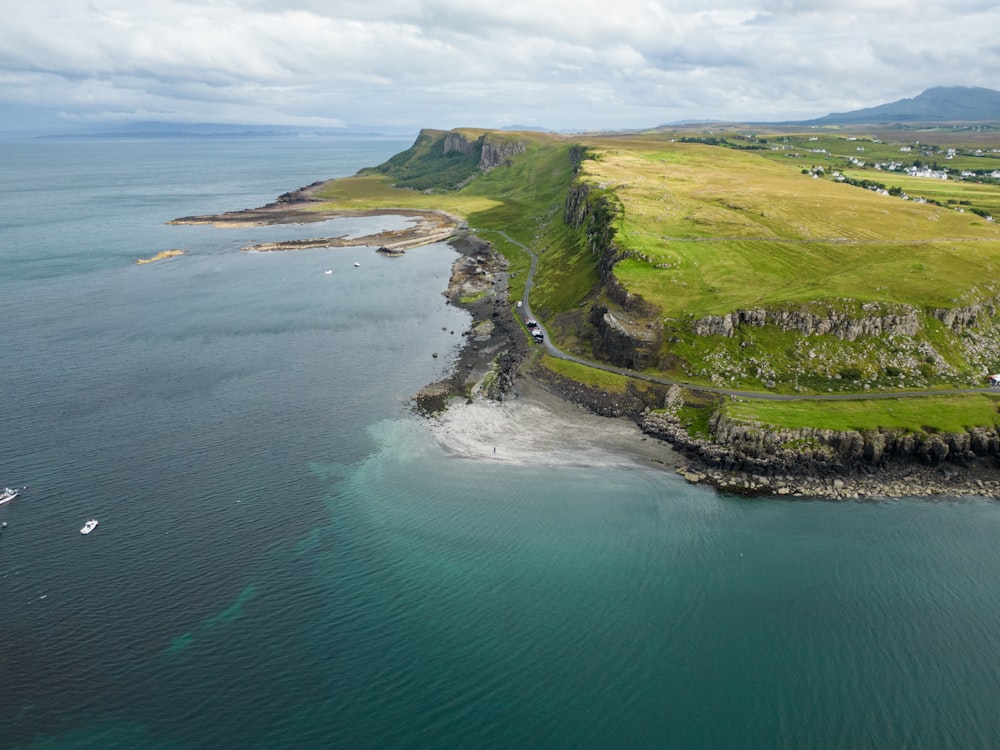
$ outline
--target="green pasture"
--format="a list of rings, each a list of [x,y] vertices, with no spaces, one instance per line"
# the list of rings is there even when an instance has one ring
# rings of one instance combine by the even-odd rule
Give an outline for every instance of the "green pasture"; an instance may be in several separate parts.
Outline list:
[[[445,211],[465,218],[476,212],[489,210],[498,206],[500,202],[481,195],[470,195],[458,193],[430,194],[419,191],[394,187],[391,176],[377,174],[366,174],[330,181],[316,195],[323,202],[309,206],[307,210],[321,211],[334,210],[362,210],[395,208]]]
[[[996,427],[1000,422],[998,411],[1000,396],[976,393],[957,396],[923,396],[919,398],[879,399],[863,399],[844,401],[767,401],[759,399],[729,399],[722,406],[724,413],[733,419],[781,428],[795,429],[811,427],[833,430],[875,430],[879,429],[920,430],[927,432],[963,432],[974,427]]]
[[[546,355],[540,358],[540,364],[548,369],[574,381],[612,393],[625,393],[630,378],[618,374],[590,367],[573,362]]]
[[[847,298],[863,301],[882,300],[919,306],[951,306],[1000,271],[1000,226],[968,212],[905,200],[803,174],[796,164],[765,159],[756,151],[741,151],[698,144],[631,141],[628,150],[623,142],[592,146],[597,158],[583,162],[587,180],[613,190],[623,206],[616,241],[635,257],[616,266],[616,275],[627,288],[662,308],[664,316],[723,314],[737,309]],[[955,190],[954,195],[975,197],[983,205],[1000,200],[1000,188],[972,184]]]
[[[918,398],[840,400],[836,401],[776,401],[736,398],[726,400],[721,407],[727,416],[736,420],[787,429],[813,428],[837,430],[867,430],[888,429],[933,432],[962,432],[975,427],[996,427],[1000,422],[998,411],[1000,397],[988,394],[927,396]]]
[[[510,260],[512,300],[521,297],[531,258],[505,235],[531,248],[540,258],[530,304],[560,345],[587,354],[590,350],[588,317],[592,303],[602,295],[595,254],[589,250],[581,230],[564,223],[566,190],[576,177],[607,193],[619,207],[615,242],[630,254],[613,271],[623,286],[661,310],[665,335],[657,372],[682,380],[788,393],[933,388],[952,382],[977,383],[983,368],[1000,364],[969,359],[969,336],[950,330],[925,313],[934,308],[950,308],[995,299],[1000,289],[1000,226],[972,212],[972,208],[1000,214],[1000,186],[919,178],[846,166],[846,159],[944,162],[947,146],[966,149],[946,164],[959,169],[974,148],[990,149],[1000,134],[953,133],[969,141],[947,142],[947,134],[899,130],[900,141],[886,134],[829,129],[813,133],[687,131],[569,137],[535,133],[487,133],[486,138],[525,142],[527,151],[484,174],[467,155],[443,155],[444,131],[425,131],[413,146],[380,166],[324,187],[320,209],[434,208],[459,216]],[[931,397],[919,399],[797,402],[732,401],[724,406],[733,417],[783,426],[822,426],[841,429],[884,427],[949,430],[995,423],[997,400],[991,396]],[[912,340],[871,338],[846,343],[831,336],[805,337],[794,331],[742,328],[733,338],[695,336],[690,329],[691,319],[755,308],[833,309],[851,316],[868,302],[878,302],[884,315],[903,304],[921,311],[921,333]],[[574,380],[614,393],[626,389],[625,377],[544,356],[541,364]],[[856,180],[870,179],[941,204],[924,204],[884,195],[830,179],[835,169]],[[714,402],[686,407],[685,422],[702,433]],[[680,142],[689,137],[725,137],[727,145]],[[588,156],[575,172],[570,150],[583,145]],[[825,170],[819,179],[802,172],[820,164]],[[487,131],[462,130],[470,142]],[[977,164],[1000,163],[991,156],[978,158]],[[995,335],[981,327],[975,336]]]

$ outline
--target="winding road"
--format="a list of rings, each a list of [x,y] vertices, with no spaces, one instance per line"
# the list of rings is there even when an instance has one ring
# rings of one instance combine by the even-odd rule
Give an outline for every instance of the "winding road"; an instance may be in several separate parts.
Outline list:
[[[862,400],[912,398],[942,395],[965,395],[979,393],[997,393],[996,389],[986,387],[957,389],[863,393],[813,394],[782,394],[732,389],[696,384],[647,374],[586,359],[567,353],[556,347],[544,326],[538,321],[538,326],[544,334],[544,345],[551,356],[592,368],[663,385],[679,385],[689,390],[737,397],[778,401],[815,401]],[[535,252],[502,230],[491,230],[503,237],[506,241],[523,249],[530,257],[531,261],[522,300],[522,318],[538,320],[531,310],[529,299],[539,258]]]

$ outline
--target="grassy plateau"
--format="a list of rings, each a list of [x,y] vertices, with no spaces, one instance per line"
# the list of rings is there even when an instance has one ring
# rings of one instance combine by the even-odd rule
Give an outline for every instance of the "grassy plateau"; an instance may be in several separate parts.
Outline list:
[[[981,387],[987,374],[1000,370],[1000,222],[1000,131],[988,127],[880,128],[869,129],[689,128],[626,134],[561,135],[479,130],[423,131],[410,149],[353,177],[329,182],[316,209],[435,208],[460,217],[511,260],[511,297],[520,297],[530,259],[510,238],[531,248],[540,260],[530,303],[561,347],[593,360],[609,355],[590,319],[591,306],[600,304],[627,317],[635,312],[615,305],[622,292],[644,303],[641,324],[663,333],[644,372],[686,383],[792,395],[857,393],[857,402],[705,399],[705,409],[724,408],[730,417],[774,425],[865,429],[883,427],[941,430],[996,423],[996,400],[984,394],[932,395],[935,390]],[[567,195],[585,185],[592,206],[608,206],[604,241],[567,212]],[[566,376],[617,392],[621,379],[549,358],[547,366]],[[871,391],[924,395],[885,401],[863,399]],[[773,323],[776,315],[821,322],[817,327]],[[725,315],[739,322],[725,330],[703,324]],[[844,322],[841,335],[822,321]],[[758,314],[751,322],[741,311]]]

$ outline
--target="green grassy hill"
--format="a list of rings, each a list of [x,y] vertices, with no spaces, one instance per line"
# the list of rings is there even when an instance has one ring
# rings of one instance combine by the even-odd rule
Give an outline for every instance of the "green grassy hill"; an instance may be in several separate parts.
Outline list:
[[[477,130],[423,131],[412,148],[355,177],[330,183],[323,196],[341,209],[386,206],[442,209],[461,216],[511,257],[515,271],[527,268],[527,256],[502,238],[501,231],[533,248],[541,259],[531,303],[564,349],[622,364],[631,334],[646,331],[641,369],[694,384],[786,393],[867,392],[981,386],[987,373],[1000,370],[1000,225],[991,218],[1000,208],[1000,130],[937,127],[926,132],[912,128],[863,133],[834,128],[756,132],[683,130],[624,135],[562,136]],[[948,180],[908,174],[905,170],[949,170]],[[986,406],[985,423],[994,422],[993,400],[979,399]]]

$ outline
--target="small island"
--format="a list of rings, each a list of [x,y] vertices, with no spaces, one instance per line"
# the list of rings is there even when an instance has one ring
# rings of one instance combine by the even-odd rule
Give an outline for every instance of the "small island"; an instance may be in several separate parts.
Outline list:
[[[136,260],[136,264],[140,265],[150,263],[177,256],[184,255],[186,251],[179,249],[171,249],[156,253],[155,255],[149,258],[139,259]]]

